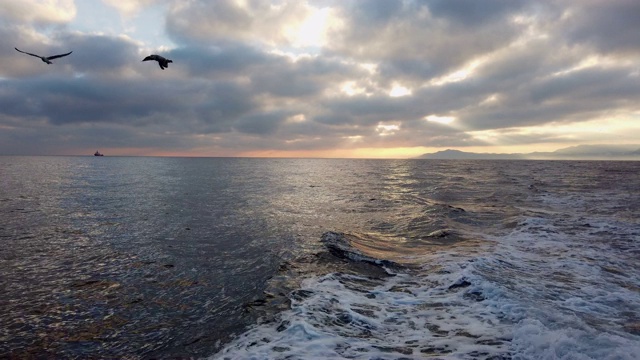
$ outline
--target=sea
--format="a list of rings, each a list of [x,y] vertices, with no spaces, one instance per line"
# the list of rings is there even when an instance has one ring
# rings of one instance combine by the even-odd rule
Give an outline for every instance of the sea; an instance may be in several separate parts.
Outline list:
[[[212,158],[53,156],[0,156],[0,359],[561,359],[640,359],[640,161],[417,160]]]

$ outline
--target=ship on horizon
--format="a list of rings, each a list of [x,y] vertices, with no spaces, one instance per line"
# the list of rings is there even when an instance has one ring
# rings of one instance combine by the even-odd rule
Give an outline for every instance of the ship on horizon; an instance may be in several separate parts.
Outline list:
[[[96,151],[94,154],[94,156],[105,156],[97,150]]]

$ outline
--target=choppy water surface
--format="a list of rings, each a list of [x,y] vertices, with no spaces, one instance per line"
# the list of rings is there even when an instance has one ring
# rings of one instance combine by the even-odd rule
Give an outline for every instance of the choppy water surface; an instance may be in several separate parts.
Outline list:
[[[450,358],[455,359],[637,359],[640,352],[640,185],[639,162],[352,160],[41,157],[0,157],[0,332],[0,357],[115,358],[313,359],[317,358],[384,359]]]

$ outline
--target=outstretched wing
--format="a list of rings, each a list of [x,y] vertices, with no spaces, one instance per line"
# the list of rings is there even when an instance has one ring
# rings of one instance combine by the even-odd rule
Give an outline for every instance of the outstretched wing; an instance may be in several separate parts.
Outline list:
[[[54,59],[70,55],[72,52],[72,51],[70,52],[65,54],[55,55],[47,57],[47,59],[51,60]]]
[[[41,58],[41,56],[34,54],[19,50],[18,48],[13,48],[19,52],[30,55],[36,57]]]

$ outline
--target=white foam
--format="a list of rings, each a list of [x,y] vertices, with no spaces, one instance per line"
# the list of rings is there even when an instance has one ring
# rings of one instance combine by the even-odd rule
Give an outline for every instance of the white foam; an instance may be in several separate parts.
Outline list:
[[[422,258],[424,267],[420,273],[400,274],[383,281],[374,281],[342,274],[330,274],[305,280],[301,289],[310,292],[308,297],[292,296],[292,309],[280,314],[277,321],[258,325],[236,339],[212,358],[247,359],[371,359],[422,358],[430,356],[446,359],[486,358],[503,355],[518,359],[640,359],[640,336],[629,328],[637,329],[640,322],[640,271],[636,258],[640,250],[637,219],[630,216],[617,216],[616,207],[623,199],[612,197],[607,200],[596,194],[569,194],[565,196],[544,192],[531,199],[531,208],[523,209],[513,230],[500,235],[466,234],[471,238],[482,238],[471,252],[455,248],[440,250]]]
[[[506,282],[498,282],[509,295],[505,303],[511,303],[507,313],[517,309],[518,317],[514,317],[512,348],[515,359],[640,359],[640,337],[625,330],[625,325],[637,323],[640,310],[640,297],[637,291],[640,277],[632,254],[640,249],[640,243],[626,241],[637,237],[634,232],[638,225],[635,220],[619,218],[612,209],[619,200],[608,201],[596,194],[576,196],[546,196],[542,197],[546,211],[530,212],[520,220],[520,226],[509,235],[496,239],[498,245],[493,256],[509,262],[513,267],[507,271],[498,271],[503,275],[510,275],[518,281],[511,286]],[[481,274],[492,274],[485,268],[479,268]],[[625,249],[619,247],[620,241],[624,241]]]
[[[508,351],[508,327],[481,302],[466,298],[465,294],[479,289],[471,285],[450,289],[451,285],[469,281],[465,269],[453,264],[449,269],[428,275],[423,278],[401,274],[371,286],[369,280],[350,275],[334,274],[307,279],[301,288],[312,295],[302,299],[293,298],[292,310],[280,314],[277,323],[259,325],[237,339],[213,358],[247,359],[256,358],[364,358],[422,358],[428,354],[436,354],[447,357],[455,357],[473,353],[488,355],[497,355]]]
[[[555,329],[549,327],[534,319],[525,319],[515,327],[512,344],[515,355],[512,359],[591,359],[595,360],[616,359],[638,359],[640,355],[640,342],[636,339],[631,339],[605,333],[563,327]]]
[[[611,259],[601,248],[575,248],[568,237],[542,219],[526,219],[527,224],[535,224],[533,229],[526,225],[497,241],[492,248],[481,256],[465,256],[455,251],[442,251],[430,256],[423,272],[418,274],[400,274],[387,280],[375,282],[354,276],[335,274],[310,278],[303,282],[302,289],[311,293],[309,297],[293,299],[292,309],[281,314],[277,322],[257,326],[234,341],[213,358],[246,359],[275,359],[346,358],[361,359],[422,358],[429,355],[451,359],[475,357],[480,358],[509,354],[515,359],[634,359],[640,352],[640,337],[624,331],[625,317],[623,311],[640,311],[640,298],[633,288],[626,288],[623,282],[608,282],[608,275],[630,279],[621,274],[604,272],[598,262],[585,262],[585,258]],[[544,233],[557,234],[546,238],[538,237],[540,225]]]

